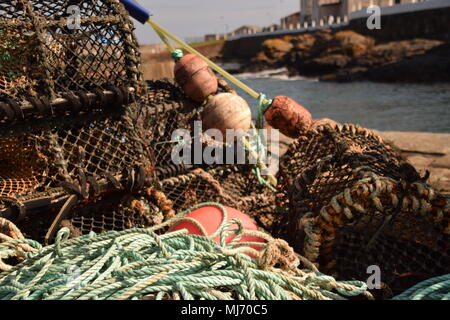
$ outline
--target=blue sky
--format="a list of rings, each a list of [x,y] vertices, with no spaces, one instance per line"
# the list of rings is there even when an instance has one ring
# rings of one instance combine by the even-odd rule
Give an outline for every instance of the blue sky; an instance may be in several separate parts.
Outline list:
[[[161,25],[181,38],[202,36],[209,33],[219,33],[230,32],[245,24],[265,26],[274,23],[279,23],[280,18],[299,10],[299,0],[138,0],[137,2],[152,11],[154,20]],[[155,43],[160,43],[159,39],[148,25],[143,26],[135,20],[133,20],[137,30],[136,31],[140,44]]]

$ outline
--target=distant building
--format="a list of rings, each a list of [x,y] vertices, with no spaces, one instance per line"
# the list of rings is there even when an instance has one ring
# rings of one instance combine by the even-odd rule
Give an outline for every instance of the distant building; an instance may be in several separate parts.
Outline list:
[[[303,25],[305,21],[306,22],[310,23],[311,21],[319,19],[318,18],[318,7],[317,0],[300,0],[300,24]]]
[[[252,34],[263,31],[262,30],[262,28],[258,26],[246,25],[236,29],[233,33],[232,31],[232,35],[251,34]]]
[[[224,40],[227,40],[228,37],[227,34],[207,34],[206,36],[205,34],[204,41]]]
[[[314,20],[317,24],[321,20],[325,22],[329,22],[331,17],[335,22],[339,16],[341,21],[352,12],[364,9],[372,5],[383,6],[390,6],[408,3],[422,2],[428,0],[300,0],[300,5],[299,22],[302,27],[305,22],[310,23]]]
[[[280,29],[280,26],[276,24],[273,24],[269,26],[263,28],[262,31],[267,32],[272,32]]]
[[[163,52],[167,50],[166,46],[162,44],[145,44],[140,46],[142,54],[157,54]]]
[[[298,27],[300,24],[300,12],[301,11],[297,12],[282,18],[280,24],[282,29],[289,29],[298,28]]]

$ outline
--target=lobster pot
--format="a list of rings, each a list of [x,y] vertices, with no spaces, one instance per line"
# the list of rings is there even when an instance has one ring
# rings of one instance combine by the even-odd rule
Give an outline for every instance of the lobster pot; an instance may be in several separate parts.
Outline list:
[[[19,1],[5,0],[0,4],[0,102],[8,98],[14,99],[19,105],[33,97],[41,99],[45,97],[51,99],[62,98],[68,94],[112,87],[139,87],[141,78],[138,46],[133,32],[133,27],[124,8],[118,1],[112,0],[90,1],[39,1],[29,0]]]
[[[185,174],[180,174],[160,181],[158,189],[162,191],[173,204],[173,209],[178,212],[188,209],[200,203],[207,202],[214,202],[233,207],[253,217],[258,223],[261,228],[267,229],[271,224],[271,219],[275,209],[275,195],[268,189],[258,184],[256,177],[251,172],[252,167],[248,165],[235,166],[231,165],[224,165],[220,166],[210,166],[204,169],[200,168],[196,168]]]
[[[86,202],[95,200],[103,193],[118,190],[133,190],[147,184],[153,175],[153,155],[144,137],[145,126],[137,122],[138,115],[152,97],[145,95],[145,83],[141,80],[138,46],[132,31],[133,27],[123,6],[117,1],[25,1],[3,1],[0,5],[0,143],[0,215],[13,220],[22,219],[37,212],[51,212],[48,218],[50,222],[63,203],[73,194]],[[48,226],[47,219],[42,219],[41,227]]]
[[[342,278],[366,281],[379,267],[382,284],[379,297],[388,298],[407,289],[420,281],[450,272],[450,211],[448,199],[426,184],[427,177],[423,177],[391,147],[370,131],[353,125],[327,124],[312,128],[305,136],[294,142],[281,160],[279,176],[281,191],[278,197],[278,205],[287,211],[279,216],[273,230],[275,235],[283,237],[297,250],[319,266],[321,271]]]

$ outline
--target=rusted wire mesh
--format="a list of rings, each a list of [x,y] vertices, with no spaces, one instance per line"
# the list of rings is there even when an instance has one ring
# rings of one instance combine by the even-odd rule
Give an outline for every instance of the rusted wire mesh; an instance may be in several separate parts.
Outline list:
[[[381,268],[382,296],[388,297],[399,293],[422,280],[450,272],[450,211],[448,199],[438,193],[426,184],[427,176],[423,177],[391,147],[370,131],[354,125],[325,124],[311,130],[308,134],[294,143],[282,158],[279,176],[282,191],[278,196],[278,205],[286,211],[278,216],[278,220],[273,229],[274,235],[283,237],[300,253],[319,265],[320,270],[341,278],[366,281],[371,274],[367,272],[370,265]]]

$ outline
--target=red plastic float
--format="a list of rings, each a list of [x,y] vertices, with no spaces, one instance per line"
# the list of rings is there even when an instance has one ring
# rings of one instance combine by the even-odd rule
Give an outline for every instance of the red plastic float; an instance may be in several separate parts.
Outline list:
[[[307,132],[313,123],[313,121],[310,112],[291,98],[284,96],[278,96],[274,98],[272,105],[266,110],[264,115],[269,125],[278,130],[285,135],[294,139],[299,137]]]
[[[176,81],[188,97],[197,102],[203,102],[208,96],[217,92],[218,88],[218,79],[205,61],[195,54],[188,54],[184,56],[176,63],[174,71]]]
[[[223,220],[223,214],[221,209],[215,206],[207,206],[197,209],[186,215],[186,218],[190,218],[199,222],[204,228],[208,235],[212,235],[219,227]],[[254,221],[247,215],[233,208],[225,207],[227,211],[227,221],[234,219],[238,219],[242,221],[245,230],[256,231],[259,229]],[[204,235],[191,221],[182,221],[169,230],[174,231],[184,229],[188,230],[189,234]],[[239,242],[256,242],[265,243],[266,241],[262,238],[251,236],[243,236]],[[236,236],[232,234],[226,238],[226,243],[228,243]],[[220,234],[213,239],[216,243],[220,243]],[[258,250],[262,249],[259,247],[253,247],[254,249]],[[230,228],[236,229],[237,225]]]

